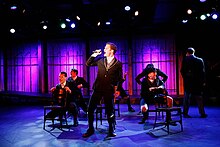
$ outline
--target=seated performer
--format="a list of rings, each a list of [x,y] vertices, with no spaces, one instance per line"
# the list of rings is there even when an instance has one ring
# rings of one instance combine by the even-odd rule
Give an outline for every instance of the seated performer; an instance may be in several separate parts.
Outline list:
[[[57,86],[51,88],[51,92],[55,95],[55,101],[56,101],[58,105],[63,106],[59,109],[54,109],[47,114],[46,117],[53,118],[57,117],[58,115],[60,118],[61,119],[63,115],[66,111],[67,111],[73,115],[73,119],[74,119],[73,125],[74,127],[78,126],[78,111],[76,103],[71,100],[71,96],[72,90],[69,88],[72,87],[70,82],[66,81],[67,75],[67,73],[62,71],[59,75],[59,79],[60,83],[56,85]]]
[[[150,103],[150,100],[154,99],[155,103],[160,102],[158,101],[162,99],[155,99],[158,98],[163,98],[162,94],[163,95],[164,94],[164,96],[166,95],[167,101],[167,105],[168,107],[172,107],[173,105],[173,101],[172,97],[168,96],[167,95],[166,93],[162,93],[158,93],[160,90],[160,89],[165,89],[164,84],[164,82],[157,77],[157,73],[155,68],[151,68],[153,69],[150,69],[148,74],[147,77],[148,78],[144,78],[141,83],[141,99],[140,101],[141,111],[143,115],[142,121],[138,123],[141,124],[143,124],[148,118],[149,112],[147,111]],[[162,91],[164,92],[166,90],[161,90]],[[159,97],[157,96],[160,95]]]

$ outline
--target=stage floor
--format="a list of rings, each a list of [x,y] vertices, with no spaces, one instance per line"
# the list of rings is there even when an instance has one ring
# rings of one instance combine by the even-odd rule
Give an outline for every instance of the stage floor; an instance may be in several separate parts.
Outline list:
[[[95,146],[116,147],[120,146],[133,147],[137,146],[150,147],[161,147],[165,146],[174,147],[180,146],[189,147],[196,147],[201,146],[213,147],[220,146],[219,136],[220,128],[220,106],[206,106],[206,112],[209,116],[206,118],[199,118],[198,109],[196,106],[191,106],[189,114],[193,118],[183,118],[183,132],[180,132],[168,135],[167,132],[162,129],[152,132],[155,114],[152,112],[145,124],[137,124],[141,119],[141,115],[138,115],[139,109],[139,105],[132,105],[136,112],[127,112],[127,104],[120,104],[121,116],[117,118],[116,132],[117,136],[109,140],[105,140],[108,127],[107,121],[104,120],[102,125],[98,124],[98,129],[95,130],[95,134],[88,138],[83,138],[82,135],[87,130],[87,120],[86,116],[82,111],[79,117],[79,127],[73,127],[65,128],[62,130],[56,128],[50,132],[50,127],[46,127],[47,131],[43,129],[43,106],[35,105],[21,105],[1,106],[0,110],[1,116],[0,122],[1,126],[0,141],[0,146],[5,147],[78,147],[91,147]],[[171,126],[171,132],[175,132],[181,129],[179,125],[175,126]],[[72,125],[72,118],[68,119],[68,123]]]

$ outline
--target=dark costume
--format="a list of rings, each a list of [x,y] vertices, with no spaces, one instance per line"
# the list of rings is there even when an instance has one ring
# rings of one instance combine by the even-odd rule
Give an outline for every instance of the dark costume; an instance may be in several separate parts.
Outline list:
[[[94,132],[94,128],[93,124],[94,118],[94,112],[97,107],[97,103],[98,105],[103,97],[104,101],[104,102],[106,110],[107,118],[109,126],[109,134],[113,133],[114,131],[114,124],[115,120],[114,111],[114,96],[115,88],[117,85],[117,90],[118,88],[119,90],[122,85],[123,80],[122,79],[122,63],[118,60],[115,57],[112,61],[112,62],[107,65],[107,60],[104,56],[104,58],[99,58],[96,60],[94,59],[96,58],[91,56],[87,61],[86,64],[88,66],[98,66],[98,71],[96,79],[93,85],[93,92],[90,99],[88,107],[88,119],[89,127],[86,133],[90,133]]]

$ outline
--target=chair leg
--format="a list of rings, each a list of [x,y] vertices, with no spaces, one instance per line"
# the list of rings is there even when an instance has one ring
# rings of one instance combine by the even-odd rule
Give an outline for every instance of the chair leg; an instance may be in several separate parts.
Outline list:
[[[96,129],[97,129],[98,117],[98,110],[96,110],[95,114],[96,112]],[[98,108],[97,107],[97,109],[98,109]]]
[[[118,109],[118,115],[120,118],[120,106],[119,101],[117,105],[118,105],[117,111]]]

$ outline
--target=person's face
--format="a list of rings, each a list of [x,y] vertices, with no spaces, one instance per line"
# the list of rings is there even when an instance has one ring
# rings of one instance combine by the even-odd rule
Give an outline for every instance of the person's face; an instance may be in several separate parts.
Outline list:
[[[76,77],[77,76],[76,72],[72,71],[71,71],[70,75],[71,73],[71,77]]]
[[[59,80],[61,84],[65,82],[66,80],[65,74],[59,74]]]
[[[111,45],[107,44],[106,45],[104,49],[104,56],[109,57],[113,55],[113,51],[110,46]]]
[[[151,80],[155,80],[156,78],[156,74],[157,76],[156,72],[150,72],[148,75],[148,79]]]

